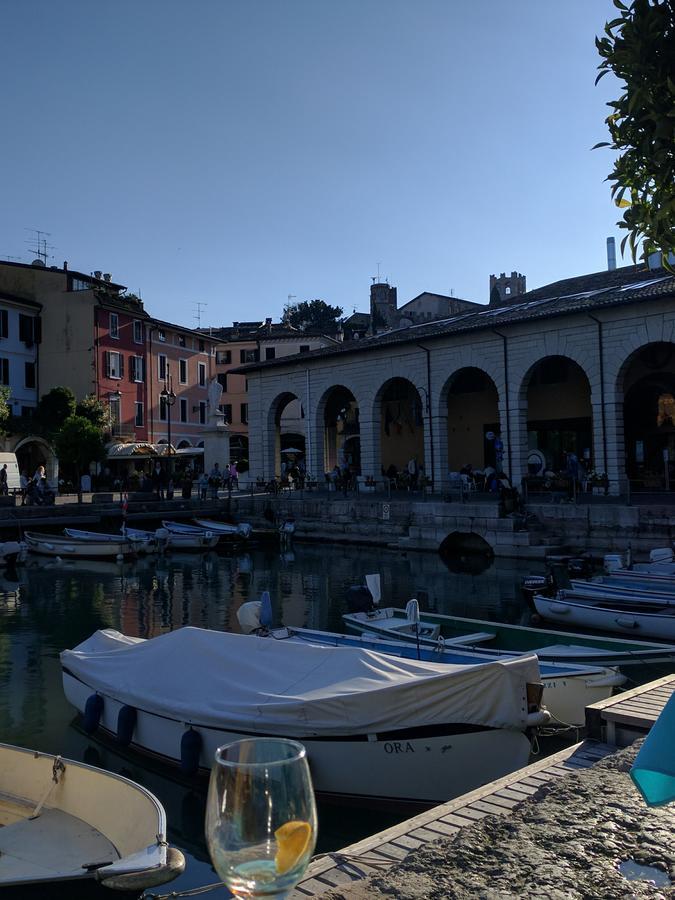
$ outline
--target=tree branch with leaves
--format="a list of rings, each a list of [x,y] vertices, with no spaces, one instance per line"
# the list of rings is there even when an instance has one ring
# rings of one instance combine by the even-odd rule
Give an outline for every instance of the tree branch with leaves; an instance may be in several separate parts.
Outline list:
[[[675,0],[634,0],[630,4],[612,0],[620,15],[605,25],[605,35],[596,39],[596,46],[602,59],[596,83],[610,71],[625,85],[619,99],[607,103],[613,112],[605,119],[612,141],[598,143],[596,147],[610,147],[620,153],[607,180],[612,183],[611,194],[617,205],[626,208],[618,227],[628,232],[621,242],[622,254],[627,242],[635,262],[642,244],[642,256],[646,258],[651,252],[660,251],[668,268],[667,256],[675,250]]]

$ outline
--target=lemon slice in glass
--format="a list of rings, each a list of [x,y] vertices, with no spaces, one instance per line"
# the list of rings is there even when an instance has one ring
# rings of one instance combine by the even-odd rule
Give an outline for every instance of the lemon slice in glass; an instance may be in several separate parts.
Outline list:
[[[312,828],[309,822],[297,820],[292,820],[285,823],[274,832],[278,848],[275,857],[275,865],[278,873],[283,874],[289,871],[298,863],[308,847],[312,834]]]

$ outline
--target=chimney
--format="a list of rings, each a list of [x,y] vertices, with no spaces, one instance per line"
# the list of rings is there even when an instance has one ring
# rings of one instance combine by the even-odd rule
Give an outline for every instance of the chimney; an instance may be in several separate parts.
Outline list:
[[[271,334],[272,328],[272,317],[266,317],[265,321],[265,325],[269,334]]]
[[[104,273],[103,276],[103,280],[108,283],[111,282],[111,273]]]
[[[607,246],[607,267],[608,271],[612,271],[616,269],[616,260],[615,237],[608,237],[606,242]]]
[[[96,279],[100,280],[102,276],[102,273],[99,269],[98,271],[94,271],[94,273],[93,274]]]
[[[67,272],[68,270],[68,262],[64,260],[63,267],[64,272]]]

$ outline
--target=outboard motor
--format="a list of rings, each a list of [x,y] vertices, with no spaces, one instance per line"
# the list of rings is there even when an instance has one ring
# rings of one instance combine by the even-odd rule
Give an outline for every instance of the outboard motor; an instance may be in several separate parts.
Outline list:
[[[535,612],[534,596],[538,594],[541,595],[552,595],[555,590],[555,581],[553,575],[550,573],[546,575],[532,575],[524,577],[521,586],[521,590],[529,608]]]

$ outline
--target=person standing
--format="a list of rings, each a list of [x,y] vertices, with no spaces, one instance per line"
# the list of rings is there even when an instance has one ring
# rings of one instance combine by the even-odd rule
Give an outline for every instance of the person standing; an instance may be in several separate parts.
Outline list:
[[[412,491],[417,489],[419,473],[419,468],[417,458],[415,455],[408,461],[407,468],[408,473],[410,490]]]
[[[202,471],[199,477],[198,483],[199,487],[199,496],[201,501],[205,501],[207,498],[207,494],[209,482],[209,478],[206,472]]]
[[[28,476],[26,470],[22,470],[20,476],[20,484],[21,496],[22,500],[21,505],[25,505],[28,492],[29,484],[30,484]]]
[[[217,500],[218,496],[218,491],[222,482],[222,474],[218,462],[215,463],[209,475],[209,485],[211,489],[211,500]]]
[[[231,462],[229,468],[230,480],[230,484],[232,489],[238,489],[238,474],[237,467],[235,462]]]
[[[8,479],[7,464],[4,464],[0,470],[0,495],[8,495]]]

